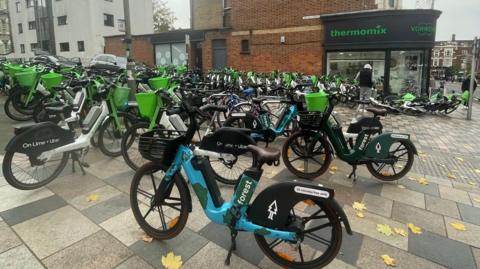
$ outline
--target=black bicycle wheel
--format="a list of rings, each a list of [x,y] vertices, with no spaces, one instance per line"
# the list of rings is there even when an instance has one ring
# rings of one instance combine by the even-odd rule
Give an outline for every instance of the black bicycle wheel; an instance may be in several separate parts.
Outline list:
[[[321,268],[329,264],[337,255],[340,249],[342,241],[342,227],[336,212],[330,207],[324,203],[310,200],[298,201],[296,205],[290,209],[290,215],[285,226],[294,226],[296,231],[298,227],[298,240],[293,242],[270,238],[255,233],[255,238],[257,243],[266,256],[275,263],[285,268],[302,269],[306,269]],[[306,208],[302,213],[298,208]]]
[[[322,136],[317,136],[316,132],[300,131],[290,136],[284,143],[282,149],[282,158],[284,163],[288,170],[298,177],[306,179],[312,179],[324,174],[327,170],[332,160],[332,155],[330,151],[329,142]]]
[[[149,162],[138,169],[133,178],[130,191],[130,200],[132,211],[137,222],[142,229],[150,236],[159,240],[166,240],[177,236],[184,228],[188,218],[190,198],[189,192],[185,180],[181,176],[177,174],[168,182],[164,180],[164,174],[161,168],[161,165]]]
[[[395,161],[391,164],[377,162],[366,163],[367,168],[372,175],[377,178],[384,181],[392,181],[397,180],[401,178],[407,174],[410,170],[413,164],[414,158],[414,150],[410,144],[403,141],[397,141],[391,145],[389,152],[389,158],[391,158]]]
[[[445,109],[445,114],[449,114],[457,110],[460,105],[461,105],[461,101],[459,100],[455,101],[452,101],[451,105],[450,103],[448,107],[448,108]]]
[[[15,188],[23,190],[30,190],[39,188],[49,183],[58,176],[67,164],[69,153],[63,153],[52,156],[47,160],[40,160],[38,156],[28,156],[28,155],[16,152],[7,151],[4,157],[2,167],[3,175],[8,183]]]
[[[224,159],[209,159],[213,171],[216,176],[216,179],[220,182],[229,185],[234,185],[238,182],[239,178],[243,173],[247,169],[254,165],[252,156],[250,152],[237,156],[232,156],[234,160]]]
[[[141,166],[149,161],[143,158],[138,150],[138,146],[140,135],[148,131],[149,123],[144,122],[140,122],[133,125],[127,129],[122,138],[121,143],[121,153],[124,159],[128,166],[134,170],[136,170]]]
[[[132,119],[130,119],[129,115],[122,113],[117,114],[119,120],[120,126],[116,126],[115,122],[113,117],[109,117],[101,126],[99,130],[98,139],[98,145],[101,151],[106,155],[110,157],[117,157],[122,155],[121,146],[121,142],[122,138],[126,131],[132,124]]]
[[[6,101],[4,105],[4,110],[6,115],[11,119],[17,121],[28,121],[32,119],[32,115],[28,115],[16,110],[15,106],[13,105],[13,101],[11,95]]]

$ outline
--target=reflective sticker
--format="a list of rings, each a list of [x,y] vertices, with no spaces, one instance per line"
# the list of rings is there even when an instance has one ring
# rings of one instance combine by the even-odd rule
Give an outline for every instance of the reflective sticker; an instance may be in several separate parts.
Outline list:
[[[298,193],[313,196],[324,198],[329,198],[330,196],[329,192],[321,190],[303,187],[297,186],[294,189],[295,192]]]
[[[274,215],[276,215],[278,211],[277,204],[276,200],[275,200],[269,205],[268,210],[269,214],[268,219],[273,220]]]
[[[246,113],[240,113],[236,112],[238,113],[232,113],[231,116],[236,117],[245,117],[246,115]]]
[[[409,139],[409,135],[399,134],[391,134],[391,138],[404,139]]]
[[[378,142],[376,145],[375,149],[376,149],[377,154],[380,154],[382,147],[380,143]]]

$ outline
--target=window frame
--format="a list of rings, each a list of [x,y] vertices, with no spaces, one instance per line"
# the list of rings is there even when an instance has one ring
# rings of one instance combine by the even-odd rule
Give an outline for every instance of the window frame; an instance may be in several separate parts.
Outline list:
[[[16,12],[19,13],[22,11],[21,7],[21,3],[22,2],[19,1],[15,2]]]
[[[62,52],[70,52],[70,49],[69,42],[60,42],[59,45],[59,51]],[[66,49],[62,48],[62,45],[64,45],[67,44],[67,48]]]
[[[104,25],[104,26],[109,27],[115,27],[114,19],[114,15],[113,14],[103,13]],[[109,21],[108,18],[111,18],[111,25],[106,23]]]
[[[28,30],[36,30],[36,21],[28,21]]]
[[[250,54],[251,50],[250,41],[249,39],[242,39],[240,42],[240,53],[243,54]]]
[[[18,34],[23,34],[23,24],[22,23],[18,23],[17,25],[18,29]]]
[[[34,0],[25,0],[26,6],[26,8],[31,8],[35,6],[35,4]]]
[[[77,41],[77,48],[78,52],[85,52],[85,42],[83,41]],[[81,47],[80,45],[81,43]]]
[[[68,24],[67,21],[67,15],[62,15],[64,16],[57,16],[57,25],[60,26],[64,26]],[[61,23],[61,18],[62,20],[64,17],[64,23],[61,24],[60,21]],[[62,21],[63,23],[63,20]]]
[[[21,54],[25,54],[26,53],[25,50],[25,45],[24,44],[20,44],[20,52]]]

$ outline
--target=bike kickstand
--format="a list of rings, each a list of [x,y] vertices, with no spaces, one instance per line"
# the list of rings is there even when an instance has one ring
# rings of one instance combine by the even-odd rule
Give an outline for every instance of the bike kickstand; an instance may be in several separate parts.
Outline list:
[[[231,257],[233,251],[236,250],[236,239],[238,232],[236,230],[232,229],[231,232],[231,245],[227,255],[226,259],[224,263],[227,267],[228,266],[230,265],[230,261]]]
[[[75,162],[79,164],[78,165],[81,171],[83,176],[87,175],[86,174],[86,173],[83,166],[85,165],[79,160],[79,159],[78,155],[76,153],[72,153],[72,172],[75,173]],[[88,167],[87,165],[86,167]]]
[[[352,171],[350,175],[348,177],[350,180],[353,176],[353,182],[356,182],[357,178],[356,171],[357,167],[356,165],[352,165],[353,170]]]

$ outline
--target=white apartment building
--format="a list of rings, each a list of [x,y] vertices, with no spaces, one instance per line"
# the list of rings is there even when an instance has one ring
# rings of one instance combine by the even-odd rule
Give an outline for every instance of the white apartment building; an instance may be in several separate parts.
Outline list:
[[[8,0],[14,49],[12,57],[27,59],[34,56],[34,50],[41,48],[53,54],[68,58],[79,57],[85,63],[97,54],[104,52],[104,36],[118,35],[123,34],[124,26],[123,0]],[[149,34],[153,33],[153,5],[152,0],[130,0],[130,7],[132,34],[136,35]]]
[[[11,51],[10,31],[8,13],[7,4],[7,0],[0,0],[0,54],[2,55],[6,54]]]

